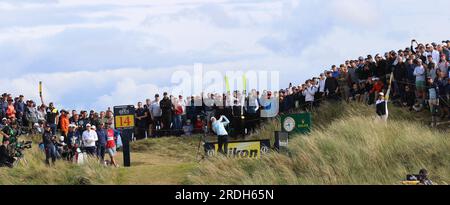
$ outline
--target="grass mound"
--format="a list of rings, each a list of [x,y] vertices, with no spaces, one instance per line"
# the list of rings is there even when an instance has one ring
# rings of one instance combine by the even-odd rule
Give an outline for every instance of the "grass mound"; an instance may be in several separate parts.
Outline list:
[[[44,153],[37,148],[36,143],[40,141],[40,136],[34,137],[35,145],[33,149],[24,151],[26,162],[12,169],[0,167],[0,184],[62,184],[66,185],[91,184],[398,184],[407,174],[416,173],[422,168],[427,168],[433,181],[438,184],[450,184],[450,143],[448,130],[431,129],[426,125],[430,117],[425,114],[412,113],[404,109],[390,107],[390,119],[387,124],[374,120],[374,108],[359,104],[330,104],[324,103],[318,111],[313,113],[313,130],[308,136],[293,136],[289,143],[289,151],[285,153],[273,153],[263,156],[259,159],[234,159],[219,157],[206,158],[200,161],[197,151],[201,136],[185,137],[173,137],[142,140],[131,144],[132,168],[115,168],[102,166],[97,159],[90,159],[83,166],[60,161],[53,167],[46,166]],[[271,137],[274,131],[281,129],[279,119],[274,119],[262,125],[252,137],[257,139]],[[118,153],[117,158],[118,162],[122,162],[122,153]],[[200,154],[204,150],[200,146]]]
[[[111,168],[106,167],[100,164],[97,159],[88,159],[85,164],[81,165],[72,164],[61,160],[57,161],[55,166],[47,166],[45,163],[45,154],[35,146],[30,150],[26,150],[24,160],[19,163],[19,165],[11,169],[9,168],[0,168],[0,184],[23,185],[40,185],[44,184],[63,185],[75,185],[98,184],[116,184],[118,179],[118,175],[116,171]]]
[[[188,178],[193,184],[398,184],[408,173],[416,173],[422,168],[427,168],[430,173],[430,177],[436,184],[450,184],[450,152],[450,142],[448,132],[444,131],[433,130],[419,122],[414,121],[415,117],[402,109],[392,108],[390,121],[386,124],[375,120],[373,116],[366,114],[375,112],[371,107],[355,104],[345,108],[340,105],[326,105],[312,118],[316,124],[310,136],[294,136],[289,145],[289,153],[284,154],[274,153],[264,156],[259,160],[216,158],[210,159],[199,165],[193,175]],[[272,127],[277,127],[278,122],[274,120]]]

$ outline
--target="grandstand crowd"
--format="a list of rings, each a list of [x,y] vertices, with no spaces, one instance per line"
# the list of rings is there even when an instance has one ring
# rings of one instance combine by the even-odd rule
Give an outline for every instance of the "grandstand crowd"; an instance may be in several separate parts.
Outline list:
[[[416,112],[427,110],[432,113],[431,125],[435,126],[437,122],[450,120],[449,110],[450,88],[449,72],[450,62],[450,40],[440,43],[422,44],[413,40],[410,46],[397,51],[392,51],[381,54],[362,56],[355,60],[348,60],[339,65],[334,65],[329,69],[299,85],[290,84],[287,88],[276,91],[256,91],[258,90],[202,94],[198,96],[173,96],[167,93],[157,94],[151,99],[137,103],[135,119],[136,128],[134,138],[138,140],[146,138],[172,135],[177,136],[187,136],[212,132],[210,119],[214,117],[226,116],[230,121],[228,129],[232,137],[242,137],[252,133],[267,116],[262,116],[261,112],[268,108],[261,102],[268,99],[279,99],[279,113],[295,111],[312,111],[319,108],[322,101],[344,101],[348,103],[363,103],[369,105],[375,105],[380,94],[389,96],[389,102]],[[80,147],[89,155],[98,156],[103,162],[106,153],[111,157],[111,164],[117,166],[114,160],[116,149],[120,144],[120,130],[115,130],[113,113],[110,108],[101,112],[57,109],[53,103],[46,104],[41,95],[40,104],[32,100],[25,100],[23,94],[17,97],[4,93],[0,99],[0,110],[2,143],[5,147],[14,142],[21,133],[41,134],[43,149],[45,150],[47,163],[54,162],[58,157],[72,161]]]

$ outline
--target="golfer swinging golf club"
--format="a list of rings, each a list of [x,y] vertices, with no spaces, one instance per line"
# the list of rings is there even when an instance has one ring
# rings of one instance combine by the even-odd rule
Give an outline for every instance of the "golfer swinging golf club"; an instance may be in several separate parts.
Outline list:
[[[226,156],[227,156],[228,148],[228,133],[225,128],[230,122],[226,117],[222,115],[218,120],[214,117],[211,118],[212,128],[213,131],[217,134],[218,138],[218,152],[223,154]]]

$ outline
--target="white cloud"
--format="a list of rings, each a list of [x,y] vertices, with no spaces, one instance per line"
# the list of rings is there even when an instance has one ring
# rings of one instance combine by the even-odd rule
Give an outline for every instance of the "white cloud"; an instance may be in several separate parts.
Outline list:
[[[0,60],[2,71],[0,82],[4,90],[36,97],[36,85],[39,80],[45,81],[47,98],[65,106],[101,108],[105,105],[135,102],[152,96],[154,92],[169,89],[170,75],[178,69],[190,69],[195,62],[205,63],[209,69],[275,69],[280,71],[281,83],[299,83],[331,66],[351,58],[406,47],[412,37],[422,41],[437,41],[448,39],[450,12],[436,12],[441,8],[448,8],[450,4],[447,0],[425,1],[398,0],[394,1],[380,0],[288,0],[267,1],[253,0],[244,1],[220,0],[175,0],[171,1],[159,0],[152,1],[144,0],[117,1],[101,0],[62,0],[24,1],[0,0]]]

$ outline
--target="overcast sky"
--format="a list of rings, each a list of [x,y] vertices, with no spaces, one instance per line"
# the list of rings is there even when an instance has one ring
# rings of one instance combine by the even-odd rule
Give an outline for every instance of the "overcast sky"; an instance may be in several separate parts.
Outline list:
[[[450,0],[294,0],[290,1],[264,0],[133,0],[122,1],[101,0],[0,0],[0,93],[25,94],[28,98],[38,99],[37,85],[40,80],[44,81],[46,101],[54,101],[59,108],[100,109],[119,104],[135,103],[173,86],[170,82],[172,73],[178,70],[192,72],[194,63],[203,63],[205,69],[223,71],[232,69],[245,70],[276,70],[280,72],[280,85],[284,86],[291,82],[298,84],[335,64],[363,55],[381,53],[388,50],[403,48],[409,45],[411,39],[415,38],[421,42],[439,42],[450,38]]]

